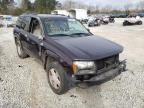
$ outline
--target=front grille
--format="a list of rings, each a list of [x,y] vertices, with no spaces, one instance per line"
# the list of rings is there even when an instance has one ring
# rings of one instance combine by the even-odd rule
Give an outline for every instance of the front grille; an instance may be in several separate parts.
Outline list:
[[[120,56],[116,55],[114,56],[113,56],[99,60],[96,61],[97,70],[104,69],[102,68],[108,67],[112,65],[117,63],[119,61],[119,57]]]

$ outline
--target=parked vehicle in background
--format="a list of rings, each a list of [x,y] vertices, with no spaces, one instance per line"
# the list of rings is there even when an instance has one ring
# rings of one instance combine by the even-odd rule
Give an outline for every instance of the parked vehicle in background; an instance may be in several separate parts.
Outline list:
[[[143,22],[142,21],[140,18],[140,16],[132,16],[130,15],[125,21],[124,19],[123,26],[134,25],[142,25]]]
[[[4,25],[3,18],[4,20],[3,16],[0,16],[0,27],[3,27]]]
[[[86,22],[85,18],[86,20],[88,16],[87,14],[87,10],[85,9],[70,9],[68,10],[55,10],[51,12],[51,14],[55,14],[68,16],[72,18],[76,18],[78,20],[82,22]]]
[[[111,16],[109,16],[109,23],[114,23],[115,21],[115,19]]]
[[[4,21],[6,26],[9,27],[13,27],[14,26],[13,17],[10,15],[6,15],[5,17],[4,15],[4,20],[6,21]]]
[[[144,13],[138,13],[138,16],[143,17],[144,17]]]
[[[4,26],[2,22],[1,21],[0,19],[0,27],[3,27]]]
[[[87,12],[87,10],[85,9],[71,9],[67,12],[69,12],[69,16],[72,18],[75,18],[79,20],[80,21],[87,18],[88,17]]]
[[[109,23],[109,16],[105,16],[100,19],[101,24],[105,25]]]
[[[90,18],[89,19],[87,25],[88,23],[88,27],[100,26],[100,19],[96,17],[92,17]]]
[[[66,10],[55,10],[50,13],[52,14],[57,14],[62,15],[69,16],[69,12]]]
[[[13,27],[15,25],[13,20],[13,16],[9,15],[1,15],[0,17],[1,17],[0,21],[1,19],[0,23],[1,21],[1,26],[9,27]]]
[[[89,19],[87,18],[86,18],[79,21],[83,24],[87,24]]]
[[[116,18],[127,18],[128,16],[128,14],[112,14],[111,17]]]
[[[100,82],[104,82],[109,80],[115,77],[126,70],[126,61],[120,61],[119,58],[120,53],[123,51],[123,47],[113,42],[98,36],[95,36],[91,33],[78,21],[74,19],[65,16],[55,15],[46,15],[48,14],[41,15],[29,14],[27,15],[21,15],[18,20],[13,32],[18,55],[21,58],[25,58],[31,56],[41,60],[45,70],[46,70],[49,84],[52,90],[57,94],[62,94],[66,92],[74,85],[80,83],[87,83],[94,82],[92,83]]]
[[[128,14],[120,14],[119,18],[127,18],[128,16]]]

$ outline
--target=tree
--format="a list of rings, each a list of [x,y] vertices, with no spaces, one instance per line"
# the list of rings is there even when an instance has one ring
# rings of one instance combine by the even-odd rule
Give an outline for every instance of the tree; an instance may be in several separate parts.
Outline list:
[[[53,9],[54,11],[56,4],[57,6],[57,1],[55,0],[36,0],[35,3],[35,7],[37,12],[40,13],[50,13]]]
[[[22,0],[21,4],[21,8],[25,10],[29,9],[28,8],[28,6],[29,0]]]
[[[31,0],[22,0],[20,8],[25,12],[26,11],[34,11],[34,3],[31,3]],[[18,11],[20,10],[19,8]]]
[[[2,11],[2,2],[0,0],[0,14]]]
[[[70,10],[68,9],[76,8],[77,3],[74,1],[70,0],[66,0],[63,4],[63,9]]]
[[[144,0],[142,1],[140,1],[138,5],[138,6],[140,9],[140,10],[144,12]]]
[[[56,7],[55,5],[56,9],[62,9],[62,4],[58,1],[56,1]]]
[[[130,11],[132,7],[132,4],[127,4],[124,6],[125,12],[126,14],[130,14]]]
[[[96,5],[95,8],[95,12],[98,13],[100,12],[100,9],[98,5]]]
[[[0,9],[1,7],[0,11],[1,9],[1,13],[3,13],[7,14],[8,12],[8,8],[7,7],[9,3],[9,0],[1,0],[0,7],[1,5]]]
[[[90,16],[91,12],[90,9],[89,11],[88,9],[87,14],[89,14]]]

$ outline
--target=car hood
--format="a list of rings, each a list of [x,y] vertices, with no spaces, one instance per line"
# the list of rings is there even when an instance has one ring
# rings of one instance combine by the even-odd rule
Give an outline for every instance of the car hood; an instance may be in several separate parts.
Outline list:
[[[113,42],[98,36],[89,36],[85,37],[79,37],[59,38],[55,39],[55,41],[72,53],[74,59],[81,60],[95,60],[104,58],[108,57],[121,53],[123,51],[123,47]]]

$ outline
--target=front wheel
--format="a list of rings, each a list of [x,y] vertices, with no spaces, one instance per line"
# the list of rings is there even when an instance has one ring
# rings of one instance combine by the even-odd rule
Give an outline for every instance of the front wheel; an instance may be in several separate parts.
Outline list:
[[[58,94],[59,95],[63,94],[67,92],[69,88],[68,83],[69,85],[68,81],[69,82],[67,79],[69,79],[65,76],[67,76],[66,73],[66,69],[65,71],[64,67],[61,66],[58,62],[54,61],[48,65],[48,62],[47,65],[46,69],[47,73],[48,81],[49,85],[54,93]]]

